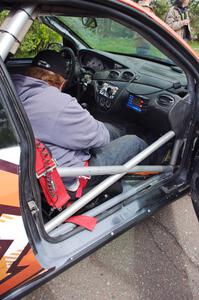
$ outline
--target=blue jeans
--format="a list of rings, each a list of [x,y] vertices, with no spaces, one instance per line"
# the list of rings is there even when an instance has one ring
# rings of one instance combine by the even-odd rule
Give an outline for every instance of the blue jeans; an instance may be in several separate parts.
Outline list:
[[[102,147],[91,150],[91,157],[89,161],[89,166],[99,166],[118,165],[122,165],[131,159],[147,147],[147,143],[135,135],[125,135],[121,136],[123,133],[123,129],[114,126],[110,124],[105,124],[109,131],[111,140],[110,143]],[[106,176],[93,176],[89,181],[88,185],[90,186],[95,185],[103,180]]]

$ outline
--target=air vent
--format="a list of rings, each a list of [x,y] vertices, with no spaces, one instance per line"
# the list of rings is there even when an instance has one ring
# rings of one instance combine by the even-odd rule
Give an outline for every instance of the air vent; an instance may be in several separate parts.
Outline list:
[[[130,79],[134,78],[134,74],[132,72],[126,71],[122,74],[122,79],[126,80],[127,81],[132,80]]]
[[[110,71],[109,75],[108,76],[109,79],[117,79],[119,76],[119,72],[115,71]]]
[[[157,101],[157,102],[160,106],[167,107],[171,106],[174,102],[175,101],[173,97],[169,95],[160,95]]]

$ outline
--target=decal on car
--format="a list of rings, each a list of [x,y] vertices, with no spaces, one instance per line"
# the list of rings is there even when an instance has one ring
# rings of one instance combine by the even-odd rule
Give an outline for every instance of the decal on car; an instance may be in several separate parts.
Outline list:
[[[21,214],[19,203],[18,178],[18,165],[4,160],[0,159],[0,180],[1,184],[0,203],[0,279],[0,296],[4,294],[11,289],[19,285],[25,281],[32,279],[35,275],[43,271],[42,268],[36,259],[30,246],[28,240],[25,230]]]

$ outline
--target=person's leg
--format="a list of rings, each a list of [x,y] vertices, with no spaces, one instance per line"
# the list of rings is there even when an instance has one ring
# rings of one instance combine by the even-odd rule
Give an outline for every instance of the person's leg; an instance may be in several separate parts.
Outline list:
[[[100,148],[94,149],[92,149],[92,155],[90,160],[89,161],[89,166],[99,166],[118,165],[122,165],[129,160],[135,156],[147,147],[147,145],[143,140],[138,137],[134,135],[126,135],[114,140],[105,146]],[[93,176],[89,181],[89,186],[97,184],[105,178],[105,176]]]
[[[110,141],[112,141],[119,138],[120,137],[125,135],[126,133],[126,131],[124,127],[110,123],[104,122],[104,124],[108,130],[110,135]]]

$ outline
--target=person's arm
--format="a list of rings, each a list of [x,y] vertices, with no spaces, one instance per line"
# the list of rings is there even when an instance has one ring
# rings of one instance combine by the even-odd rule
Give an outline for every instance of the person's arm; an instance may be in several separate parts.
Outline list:
[[[174,21],[176,20],[175,11],[172,7],[168,12],[166,17],[165,22],[175,31],[179,30],[184,26],[188,24],[187,21],[189,20],[184,20]]]
[[[82,108],[79,104],[76,99],[69,96],[66,101],[63,107],[58,116],[54,127],[53,138],[53,143],[65,148],[73,150],[80,150],[92,148],[97,148],[105,145],[110,142],[110,136],[108,130],[102,122],[96,120],[87,110]],[[63,93],[62,96],[66,97]]]

